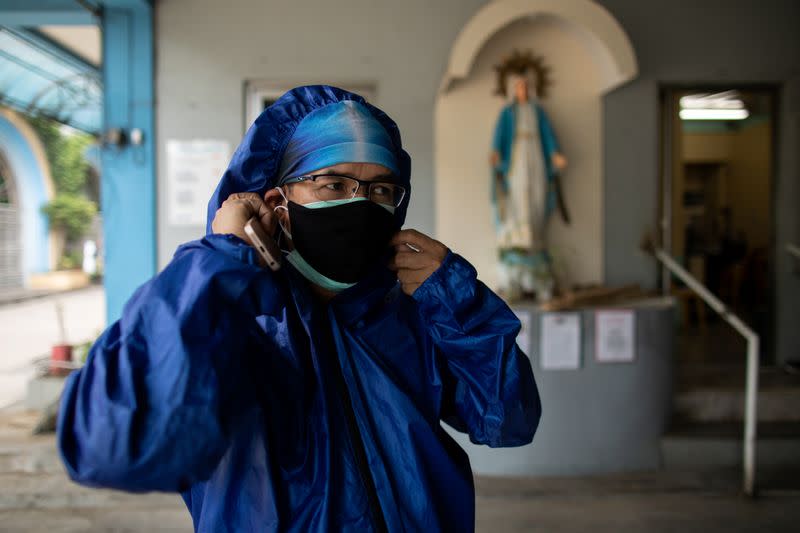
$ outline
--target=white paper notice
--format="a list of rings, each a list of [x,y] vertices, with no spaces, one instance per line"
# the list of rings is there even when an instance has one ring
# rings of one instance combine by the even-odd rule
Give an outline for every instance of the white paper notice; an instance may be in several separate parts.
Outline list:
[[[635,358],[635,313],[631,310],[596,311],[596,360],[603,363],[633,362]]]
[[[532,355],[530,351],[531,321],[531,312],[523,310],[515,310],[515,313],[521,323],[521,329],[516,340],[518,347],[532,360]]]
[[[227,142],[215,140],[168,140],[166,144],[166,165],[169,224],[179,226],[190,226],[205,225],[208,201],[227,166],[230,155],[230,148]]]
[[[540,356],[542,368],[548,370],[579,369],[581,365],[581,315],[577,313],[546,313],[541,316],[541,330],[540,337],[541,345]]]

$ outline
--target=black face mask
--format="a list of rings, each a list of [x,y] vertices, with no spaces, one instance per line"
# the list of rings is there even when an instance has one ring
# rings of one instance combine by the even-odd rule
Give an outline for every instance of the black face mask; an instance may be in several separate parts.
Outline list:
[[[291,236],[295,249],[318,272],[333,280],[345,283],[355,283],[364,277],[385,254],[392,235],[399,229],[393,215],[385,208],[371,201],[357,201],[330,207],[310,209],[294,202],[288,201],[288,210],[292,231]]]

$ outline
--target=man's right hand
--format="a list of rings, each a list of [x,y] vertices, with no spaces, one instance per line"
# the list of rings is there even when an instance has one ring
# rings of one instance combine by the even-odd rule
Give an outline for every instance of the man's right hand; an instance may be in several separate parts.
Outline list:
[[[268,235],[274,235],[276,219],[263,200],[257,193],[246,192],[231,194],[218,209],[212,222],[212,231],[216,234],[233,234],[252,245],[244,230],[245,223],[254,216],[258,218]]]

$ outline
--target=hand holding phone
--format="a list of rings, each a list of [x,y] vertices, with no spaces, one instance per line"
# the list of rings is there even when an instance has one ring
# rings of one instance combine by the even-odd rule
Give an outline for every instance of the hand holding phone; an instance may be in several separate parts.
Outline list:
[[[244,230],[253,246],[271,270],[278,271],[281,265],[281,252],[273,238],[266,233],[257,217],[252,217],[244,224]]]
[[[279,270],[281,262],[281,251],[270,234],[275,230],[277,223],[273,213],[259,194],[252,192],[232,193],[218,209],[212,222],[212,231],[217,234],[230,234],[235,235],[254,247],[265,264],[272,270]]]

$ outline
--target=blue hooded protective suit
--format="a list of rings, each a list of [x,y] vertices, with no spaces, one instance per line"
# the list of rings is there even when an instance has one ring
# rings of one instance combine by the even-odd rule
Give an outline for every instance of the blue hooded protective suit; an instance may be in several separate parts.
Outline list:
[[[439,424],[443,421],[489,447],[529,444],[540,418],[540,402],[528,358],[514,343],[521,324],[503,301],[477,280],[473,266],[451,251],[440,268],[409,297],[402,292],[393,273],[382,267],[323,306],[311,297],[306,281],[288,263],[277,273],[258,267],[254,249],[235,236],[210,234],[181,246],[166,269],[137,290],[118,319],[94,344],[84,367],[69,377],[62,399],[58,428],[58,446],[70,477],[81,484],[133,491],[181,491],[198,532],[238,531],[472,531],[474,527],[474,490],[468,457]],[[209,204],[209,223],[219,205],[233,191],[265,191],[273,185],[282,154],[295,127],[311,111],[342,100],[364,101],[361,97],[329,86],[294,88],[261,115],[246,134]],[[410,159],[402,149],[397,127],[384,113],[366,104],[393,139],[405,186],[409,189]],[[408,199],[395,213],[402,223]]]

